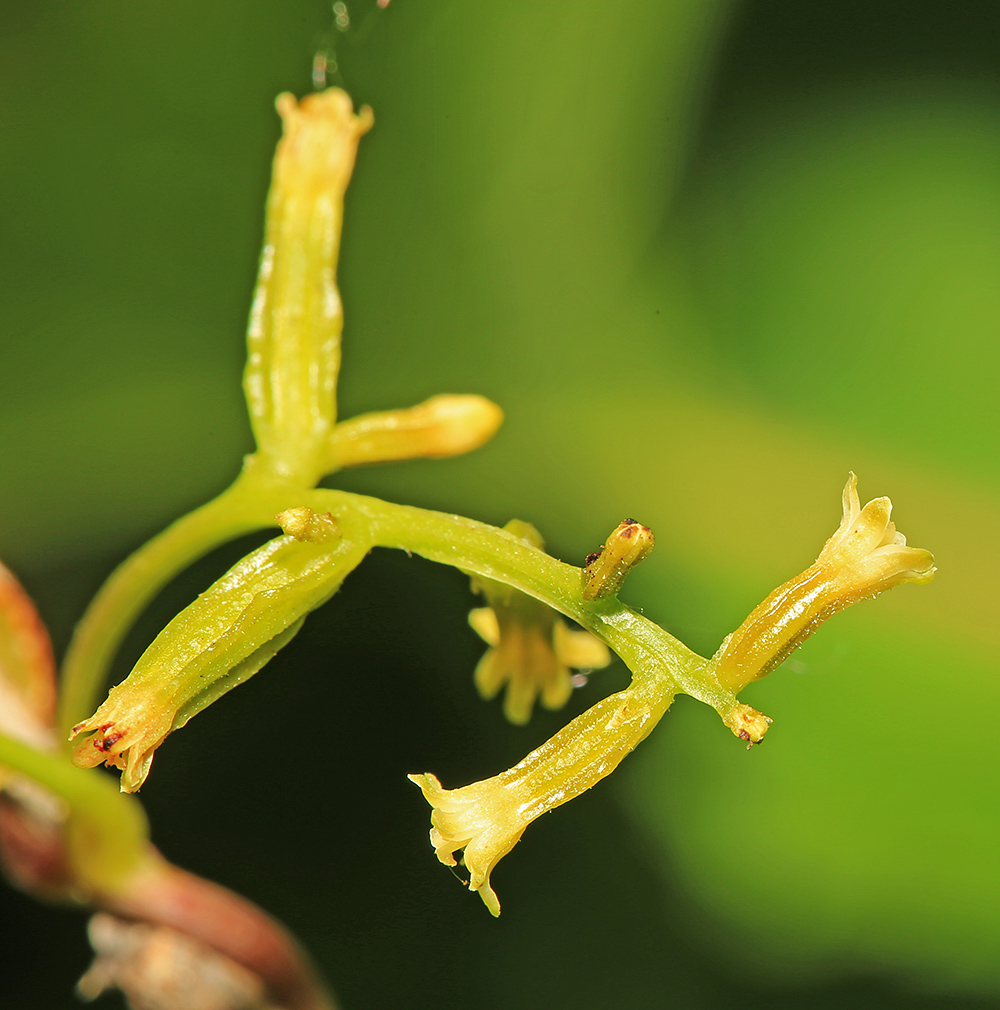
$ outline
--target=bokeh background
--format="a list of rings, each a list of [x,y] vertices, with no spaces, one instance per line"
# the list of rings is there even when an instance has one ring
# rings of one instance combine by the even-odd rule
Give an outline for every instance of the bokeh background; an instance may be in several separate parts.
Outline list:
[[[166,743],[142,796],[166,856],[252,896],[300,934],[350,1010],[444,1005],[489,1010],[571,1007],[1000,1008],[997,605],[1000,511],[997,422],[1000,298],[1000,5],[988,3],[647,0],[471,4],[448,0],[394,0],[362,40],[354,30],[338,40],[339,71],[356,99],[376,109],[350,194],[340,279],[348,315],[341,415],[414,403],[439,391],[486,393],[509,417],[495,442],[467,458],[354,471],[339,486],[501,523],[515,515],[539,525],[553,553],[577,564],[625,514],[654,527],[658,549],[628,584],[625,599],[707,654],[775,584],[807,566],[836,524],[846,471],[857,470],[863,499],[890,493],[902,531],[938,555],[939,578],[841,614],[746,699],[776,719],[765,746],[746,752],[708,709],[682,697],[651,738],[605,784],[535,824],[493,876],[505,912],[497,922],[434,859],[426,840],[428,809],[404,773],[433,770],[451,787],[492,774],[523,756],[573,715],[628,680],[620,664],[591,678],[562,712],[513,729],[471,687],[480,647],[464,620],[473,600],[460,574],[401,554],[376,553],[269,667]],[[169,4],[35,0],[0,7],[0,556],[24,578],[62,649],[86,601],[113,565],[167,522],[228,484],[251,443],[238,385],[280,90],[309,91],[312,54],[332,31],[330,6],[315,0],[182,0]],[[72,984],[88,961],[81,913],[45,908],[5,889],[0,895],[0,1004],[7,1010],[73,1007]],[[122,651],[119,678],[160,627],[255,541],[210,556],[162,593]]]

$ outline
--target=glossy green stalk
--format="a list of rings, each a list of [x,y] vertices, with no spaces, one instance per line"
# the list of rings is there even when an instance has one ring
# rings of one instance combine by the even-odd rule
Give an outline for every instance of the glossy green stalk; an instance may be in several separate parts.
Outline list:
[[[637,676],[655,678],[708,704],[721,713],[737,705],[735,696],[721,687],[708,668],[708,661],[652,622],[611,596],[587,602],[582,598],[580,569],[559,561],[507,531],[459,516],[435,512],[333,490],[317,489],[304,499],[315,509],[331,510],[336,516],[357,512],[370,519],[375,545],[406,550],[444,564],[509,585],[541,601],[580,624],[607,643]]]

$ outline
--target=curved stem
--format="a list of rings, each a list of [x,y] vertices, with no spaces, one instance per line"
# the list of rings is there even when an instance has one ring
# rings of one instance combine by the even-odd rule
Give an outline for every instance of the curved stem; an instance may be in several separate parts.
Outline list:
[[[155,860],[132,881],[128,891],[104,902],[104,907],[118,915],[144,922],[166,926],[214,950],[255,973],[284,1010],[336,1010],[336,1003],[317,973],[306,953],[284,926],[249,900],[222,886],[190,873],[161,860]]]
[[[671,685],[724,713],[738,704],[734,695],[720,685],[706,661],[660,627],[611,597],[587,602],[582,598],[580,569],[557,560],[506,531],[456,515],[440,513],[333,490],[316,489],[305,498],[312,507],[337,513],[361,512],[371,520],[375,545],[408,550],[437,562],[508,584],[556,609],[596,635],[616,651],[637,677],[664,679]]]
[[[213,549],[238,536],[272,525],[274,513],[289,505],[290,487],[249,465],[225,492],[172,524],[129,557],[112,573],[90,604],[76,628],[64,661],[59,693],[58,726],[64,738],[76,723],[94,711],[115,653],[132,624],[159,590],[183,569]]]

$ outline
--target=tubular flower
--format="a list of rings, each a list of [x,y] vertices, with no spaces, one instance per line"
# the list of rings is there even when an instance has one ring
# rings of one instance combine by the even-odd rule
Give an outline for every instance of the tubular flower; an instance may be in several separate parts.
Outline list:
[[[572,692],[571,669],[591,669],[606,667],[612,659],[608,648],[588,632],[569,629],[553,609],[516,589],[484,578],[475,578],[472,587],[485,596],[490,606],[470,611],[468,622],[490,647],[476,667],[474,681],[482,697],[489,701],[506,685],[503,709],[509,722],[522,725],[529,721],[536,698],[540,695],[543,706],[556,711],[566,703]],[[542,541],[536,530],[528,524],[514,520],[504,528],[540,548]]]
[[[456,866],[455,852],[464,849],[464,864],[470,873],[469,889],[477,891],[491,913],[498,917],[501,907],[489,880],[496,863],[516,845],[528,825],[544,813],[580,795],[610,773],[645,738],[670,705],[673,695],[655,683],[642,687],[634,686],[606,698],[586,711],[516,765],[495,777],[452,790],[444,789],[433,774],[409,775],[432,807],[430,839],[440,863]]]
[[[372,546],[359,534],[343,538],[333,518],[295,507],[278,516],[294,534],[276,538],[243,559],[168,624],[142,656],[127,679],[113,689],[95,714],[72,729],[72,762],[82,768],[103,763],[122,770],[121,791],[134,793],[146,779],[156,750],[168,734],[184,726],[196,714],[259,671],[298,632],[307,614],[327,600]]]
[[[909,545],[890,519],[892,504],[887,497],[877,498],[861,508],[857,490],[857,479],[852,471],[843,491],[843,520],[812,566],[772,592],[724,642],[712,660],[715,671],[723,686],[735,691],[762,677],[782,663],[823,621],[846,607],[905,582],[927,583],[936,572],[932,553]]]
[[[283,121],[283,136],[277,147],[267,205],[264,242],[248,332],[248,358],[243,382],[259,455],[283,473],[314,481],[322,475],[327,442],[336,422],[336,388],[340,367],[343,312],[335,277],[339,250],[344,196],[351,175],[360,138],[373,124],[371,109],[363,108],[355,115],[350,98],[341,90],[334,88],[296,100],[291,94],[280,94],[275,105]]]

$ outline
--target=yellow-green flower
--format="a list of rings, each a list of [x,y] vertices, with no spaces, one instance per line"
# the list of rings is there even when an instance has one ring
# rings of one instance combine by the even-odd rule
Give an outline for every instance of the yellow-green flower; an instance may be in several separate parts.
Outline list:
[[[506,686],[503,709],[509,721],[522,726],[529,721],[537,697],[547,709],[558,710],[568,701],[573,689],[571,670],[604,668],[611,662],[611,653],[605,645],[587,631],[569,629],[553,609],[528,595],[501,583],[479,577],[472,579],[472,589],[485,595],[489,606],[475,609],[469,613],[469,623],[490,647],[476,667],[474,681],[482,697],[489,701]],[[532,524],[512,519],[504,529],[540,550],[545,544]]]
[[[503,707],[505,716],[513,723],[520,725],[529,721],[536,698],[548,709],[557,710],[564,706],[573,691],[571,670],[603,668],[611,662],[611,654],[605,645],[588,632],[570,629],[551,608],[516,590],[510,590],[502,602],[491,593],[491,606],[475,609],[469,613],[469,623],[490,647],[477,665],[474,676],[475,685],[483,698],[490,701],[506,686]]]
[[[653,682],[611,695],[587,710],[513,767],[493,777],[453,790],[444,789],[432,773],[408,776],[421,789],[432,810],[430,840],[440,862],[455,866],[454,852],[464,849],[463,861],[470,874],[469,889],[477,891],[493,916],[499,915],[500,905],[489,879],[498,861],[516,845],[528,825],[540,816],[585,792],[606,776],[646,737],[671,704],[672,695],[661,683]]]
[[[514,847],[532,818],[523,816],[524,798],[515,787],[506,788],[493,778],[454,790],[444,790],[436,776],[429,774],[408,776],[419,787],[433,808],[430,841],[440,862],[455,866],[454,851],[464,849],[464,863],[470,874],[469,889],[478,892],[492,915],[499,916],[500,904],[490,884],[490,875],[496,863]]]
[[[929,583],[936,571],[932,554],[925,550],[908,546],[890,518],[892,503],[887,497],[877,498],[861,508],[855,475],[851,472],[843,493],[843,515],[839,528],[824,546],[813,565],[772,592],[724,642],[713,659],[714,670],[723,686],[736,691],[767,674],[787,658],[820,624],[835,613],[860,600],[867,599],[904,582]]]

